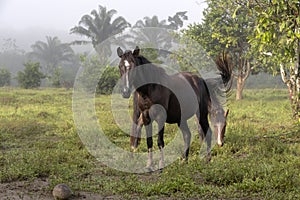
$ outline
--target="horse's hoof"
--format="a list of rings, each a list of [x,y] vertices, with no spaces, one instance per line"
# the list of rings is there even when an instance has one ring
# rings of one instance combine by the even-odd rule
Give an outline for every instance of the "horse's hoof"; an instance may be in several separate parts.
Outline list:
[[[187,164],[188,163],[188,159],[187,158],[183,158],[182,156],[181,160],[181,164]]]
[[[206,160],[207,165],[209,162],[210,164],[211,158],[211,156],[208,156]]]
[[[152,167],[146,167],[145,169],[146,173],[150,173],[154,172],[154,171]]]

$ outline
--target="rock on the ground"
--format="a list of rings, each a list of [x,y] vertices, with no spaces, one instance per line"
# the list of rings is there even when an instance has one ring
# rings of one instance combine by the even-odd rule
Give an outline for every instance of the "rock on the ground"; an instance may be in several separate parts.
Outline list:
[[[58,200],[66,200],[70,198],[72,194],[72,192],[70,188],[65,184],[59,184],[55,186],[52,193],[55,199]]]

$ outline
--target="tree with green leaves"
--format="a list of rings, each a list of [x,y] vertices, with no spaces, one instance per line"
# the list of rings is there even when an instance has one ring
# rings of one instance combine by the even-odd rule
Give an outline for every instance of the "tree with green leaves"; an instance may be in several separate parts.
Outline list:
[[[292,108],[294,116],[300,119],[300,0],[273,0],[269,1],[265,0],[255,0],[248,4],[250,8],[257,16],[256,23],[256,27],[254,30],[254,36],[251,40],[251,44],[256,47],[259,53],[260,53],[258,59],[264,62],[270,63],[271,69],[274,73],[280,72],[282,77],[283,82],[287,85],[289,91]]]
[[[203,13],[204,18],[202,23],[190,25],[184,32],[185,35],[195,41],[198,41],[211,58],[216,58],[221,52],[225,50],[230,53],[232,62],[234,65],[234,72],[233,76],[237,79],[237,86],[236,99],[239,100],[243,98],[242,94],[245,82],[249,76],[251,71],[254,67],[254,62],[251,56],[251,48],[248,37],[250,36],[254,28],[254,17],[248,14],[249,12],[247,5],[247,1],[233,0],[208,0],[207,2],[208,6]]]
[[[40,71],[40,67],[41,69],[40,63],[36,62],[35,63],[31,62],[28,62],[24,64],[25,68],[23,72],[21,71],[18,72],[17,77],[18,82],[21,87],[26,89],[31,88],[36,88],[40,86],[41,84],[41,79],[45,78],[45,75],[41,72]]]
[[[99,5],[98,10],[92,10],[90,15],[87,14],[81,17],[78,26],[71,28],[70,33],[75,34],[89,38],[90,41],[84,40],[78,40],[73,42],[72,44],[79,44],[79,45],[91,43],[96,51],[99,51],[98,46],[100,44],[107,39],[112,36],[120,33],[124,31],[128,27],[130,27],[130,24],[123,17],[119,16],[113,20],[113,16],[117,14],[117,11],[113,9],[108,11],[107,8]],[[111,53],[111,49],[108,47],[103,49],[109,52],[109,56]],[[102,51],[97,53],[103,53]]]
[[[8,69],[2,68],[0,70],[0,87],[7,86],[9,86],[11,81],[11,73]]]
[[[51,77],[57,69],[60,66],[67,62],[73,62],[74,58],[74,53],[72,49],[69,44],[65,43],[63,43],[57,38],[59,37],[53,37],[47,36],[46,38],[47,42],[39,41],[38,41],[30,47],[34,50],[33,51],[29,53],[29,57],[36,61],[40,62],[43,68],[43,70],[44,74]]]

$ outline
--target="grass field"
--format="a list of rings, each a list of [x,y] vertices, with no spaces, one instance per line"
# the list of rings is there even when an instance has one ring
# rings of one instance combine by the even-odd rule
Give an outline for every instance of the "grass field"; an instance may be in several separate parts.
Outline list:
[[[228,100],[229,114],[225,145],[221,148],[213,148],[213,158],[209,164],[199,157],[199,142],[193,142],[191,149],[191,156],[188,164],[184,164],[179,160],[166,167],[162,173],[134,174],[122,172],[112,169],[98,162],[94,157],[90,155],[78,136],[73,120],[72,105],[72,91],[61,89],[29,90],[2,88],[0,92],[0,170],[0,199],[51,199],[51,192],[54,186],[59,183],[66,183],[71,187],[74,193],[73,199],[98,199],[108,197],[114,199],[225,199],[231,198],[254,199],[300,199],[300,128],[291,117],[291,113],[287,90],[245,90],[245,100],[235,102],[232,97]],[[97,115],[110,139],[119,146],[126,149],[129,144],[129,138],[115,124],[110,111],[110,96],[98,96],[96,100]],[[169,125],[166,135],[171,135],[175,128]],[[143,139],[140,150],[146,150],[146,144]]]

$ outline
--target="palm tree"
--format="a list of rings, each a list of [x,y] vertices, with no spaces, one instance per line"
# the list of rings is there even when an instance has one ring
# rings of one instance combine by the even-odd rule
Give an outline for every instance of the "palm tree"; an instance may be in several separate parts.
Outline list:
[[[133,30],[134,34],[133,36],[134,38],[134,43],[140,46],[146,45],[154,48],[160,45],[165,42],[168,39],[162,35],[162,30],[167,28],[166,20],[159,21],[158,17],[156,16],[151,17],[153,18],[148,17],[144,17],[144,20],[141,20],[137,21],[133,28],[137,28]]]
[[[168,50],[171,46],[172,41],[174,38],[173,31],[177,30],[183,26],[183,21],[187,19],[186,12],[178,12],[172,17],[168,17],[168,20],[159,20],[157,16],[150,17],[146,17],[142,20],[137,21],[134,27],[133,33],[135,33],[130,36],[133,38],[132,42],[141,47],[145,50],[142,49],[144,55],[148,56],[148,58],[152,61],[158,62],[158,57],[162,55],[162,50]]]
[[[88,38],[92,41],[81,40],[79,41],[75,41],[71,44],[86,44],[91,42],[94,48],[97,50],[99,44],[101,43],[111,36],[120,33],[125,29],[131,25],[122,17],[118,17],[112,21],[113,16],[118,13],[115,9],[107,10],[106,7],[99,5],[98,12],[96,10],[92,10],[90,15],[84,15],[79,22],[79,25],[72,28],[70,31],[71,34],[77,34]]]
[[[168,25],[166,24],[166,20],[159,21],[158,17],[156,16],[151,17],[153,18],[148,17],[144,17],[144,20],[141,20],[137,21],[135,25],[134,24],[134,28],[140,28],[151,27],[164,28],[168,28]]]
[[[59,37],[54,37],[46,36],[46,42],[40,41],[38,41],[30,47],[34,50],[33,51],[29,53],[29,56],[35,60],[39,61],[43,67],[45,75],[53,75],[54,71],[57,70],[58,66],[64,63],[65,62],[72,62],[74,58],[74,53],[72,49],[69,44],[65,43],[61,43],[61,41],[57,38]]]

